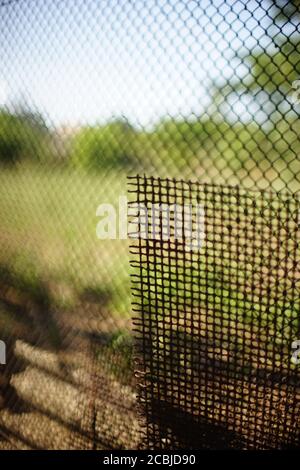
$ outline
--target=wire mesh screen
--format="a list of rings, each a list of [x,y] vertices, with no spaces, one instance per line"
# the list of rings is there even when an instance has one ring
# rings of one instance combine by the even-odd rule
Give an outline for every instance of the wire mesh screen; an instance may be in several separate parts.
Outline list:
[[[6,364],[0,364],[0,447],[6,448],[134,448],[140,445],[142,424],[137,418],[132,360],[132,340],[130,320],[130,290],[127,241],[114,230],[105,239],[98,237],[98,224],[103,216],[102,203],[119,209],[119,196],[126,196],[126,175],[140,172],[163,177],[198,178],[202,183],[239,185],[241,189],[266,189],[296,193],[299,189],[300,170],[299,151],[299,94],[300,84],[299,1],[243,0],[0,0],[0,338],[6,349]]]
[[[293,196],[241,190],[237,187],[206,185],[178,180],[138,177],[129,180],[129,187],[134,195],[132,206],[137,230],[132,233],[138,238],[132,247],[134,305],[140,385],[140,401],[147,419],[147,445],[151,448],[225,448],[260,449],[300,447],[299,418],[300,379],[299,370],[293,360],[293,343],[299,336],[299,199]],[[186,207],[193,207],[188,224]],[[201,215],[201,224],[197,219],[196,207]],[[183,221],[179,231],[179,220]]]

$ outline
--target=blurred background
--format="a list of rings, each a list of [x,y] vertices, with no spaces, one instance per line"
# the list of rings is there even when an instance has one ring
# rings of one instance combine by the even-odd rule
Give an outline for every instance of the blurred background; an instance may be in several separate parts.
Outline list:
[[[111,396],[112,387],[116,385],[119,405],[125,399],[128,409],[133,410],[130,325],[130,291],[127,240],[100,240],[96,238],[97,206],[102,203],[118,204],[118,196],[126,194],[126,176],[139,172],[160,176],[194,178],[201,182],[224,183],[254,189],[269,189],[294,193],[299,190],[300,170],[300,40],[300,2],[281,0],[209,0],[0,0],[0,338],[7,342],[9,363],[0,376],[1,402],[0,421],[3,437],[15,446],[45,447],[94,445],[96,433],[103,446],[137,446],[140,425],[135,417],[136,429],[128,422],[123,430],[121,410],[116,412],[116,432],[103,430],[103,412],[111,416],[107,403],[97,404],[98,396]],[[63,378],[65,366],[70,374],[74,395],[66,417],[64,400],[52,403],[45,390],[59,388],[53,377]],[[103,383],[94,382],[95,371],[90,373],[90,388],[88,394],[77,396],[78,386],[88,382],[83,373],[94,366]],[[30,389],[33,379],[46,394],[41,398],[38,385],[36,393]],[[76,368],[83,350],[88,352],[78,373]],[[81,422],[84,415],[89,431],[88,440],[82,441],[87,435]],[[59,382],[62,396],[66,396],[65,384]],[[33,429],[39,429],[39,438],[33,438]],[[37,367],[43,368],[44,378],[38,375]],[[42,353],[49,354],[41,366]],[[74,409],[79,414],[74,422]]]

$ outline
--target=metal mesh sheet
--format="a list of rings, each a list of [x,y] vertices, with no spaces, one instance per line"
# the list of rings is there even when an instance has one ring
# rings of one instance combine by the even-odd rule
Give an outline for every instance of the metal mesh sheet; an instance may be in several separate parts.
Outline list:
[[[296,447],[300,445],[300,387],[299,366],[293,363],[292,343],[300,337],[299,290],[299,199],[295,196],[242,190],[237,187],[208,185],[186,181],[138,176],[129,180],[129,189],[133,196],[130,212],[132,236],[138,237],[132,247],[134,314],[140,402],[147,421],[147,445],[151,448],[231,448],[262,449]],[[190,211],[192,223],[186,232],[174,232],[179,212],[187,206],[200,209],[202,215],[201,244],[190,245],[191,227],[196,227],[196,211]],[[168,223],[170,230],[166,235],[163,228]],[[167,205],[170,209],[167,213],[162,210]],[[142,214],[146,207],[147,217]],[[177,206],[180,211],[171,209]]]

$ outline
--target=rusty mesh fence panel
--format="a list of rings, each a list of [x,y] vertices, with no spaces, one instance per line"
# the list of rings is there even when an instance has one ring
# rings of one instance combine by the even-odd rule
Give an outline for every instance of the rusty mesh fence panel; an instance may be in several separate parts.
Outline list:
[[[6,345],[6,364],[0,364],[0,442],[0,448],[135,448],[141,445],[144,423],[138,417],[132,361],[131,307],[127,239],[99,239],[97,229],[101,217],[100,204],[111,204],[118,212],[119,196],[126,196],[126,178],[139,172],[162,177],[197,178],[201,184],[238,185],[241,189],[264,189],[292,194],[299,191],[300,170],[299,81],[300,75],[299,0],[229,0],[0,0],[0,340]]]
[[[300,443],[300,380],[299,367],[293,360],[293,342],[299,338],[299,240],[299,198],[289,195],[279,195],[263,191],[247,191],[235,187],[204,184],[188,181],[137,176],[129,179],[129,190],[133,196],[131,206],[132,236],[136,238],[132,246],[134,313],[140,405],[146,417],[146,446],[154,449],[199,448],[223,449],[230,448],[245,449],[298,448]],[[183,230],[177,230],[181,219]],[[197,219],[198,210],[201,216],[201,224]],[[189,213],[185,207],[193,207]]]

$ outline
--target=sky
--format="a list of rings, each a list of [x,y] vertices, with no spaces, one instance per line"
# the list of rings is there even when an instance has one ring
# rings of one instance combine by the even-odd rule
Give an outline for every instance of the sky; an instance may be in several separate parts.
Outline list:
[[[270,24],[267,1],[173,0],[0,0],[0,105],[19,102],[26,102],[43,113],[49,122],[57,126],[64,124],[72,126],[102,122],[122,116],[137,126],[149,126],[166,116],[198,116],[210,110],[212,84],[216,82],[220,84],[228,77],[245,77],[248,69],[234,58],[234,54],[252,50],[259,44],[264,47],[271,47],[272,40],[266,31]],[[253,116],[254,103],[240,101],[232,105],[235,113],[249,119]]]

